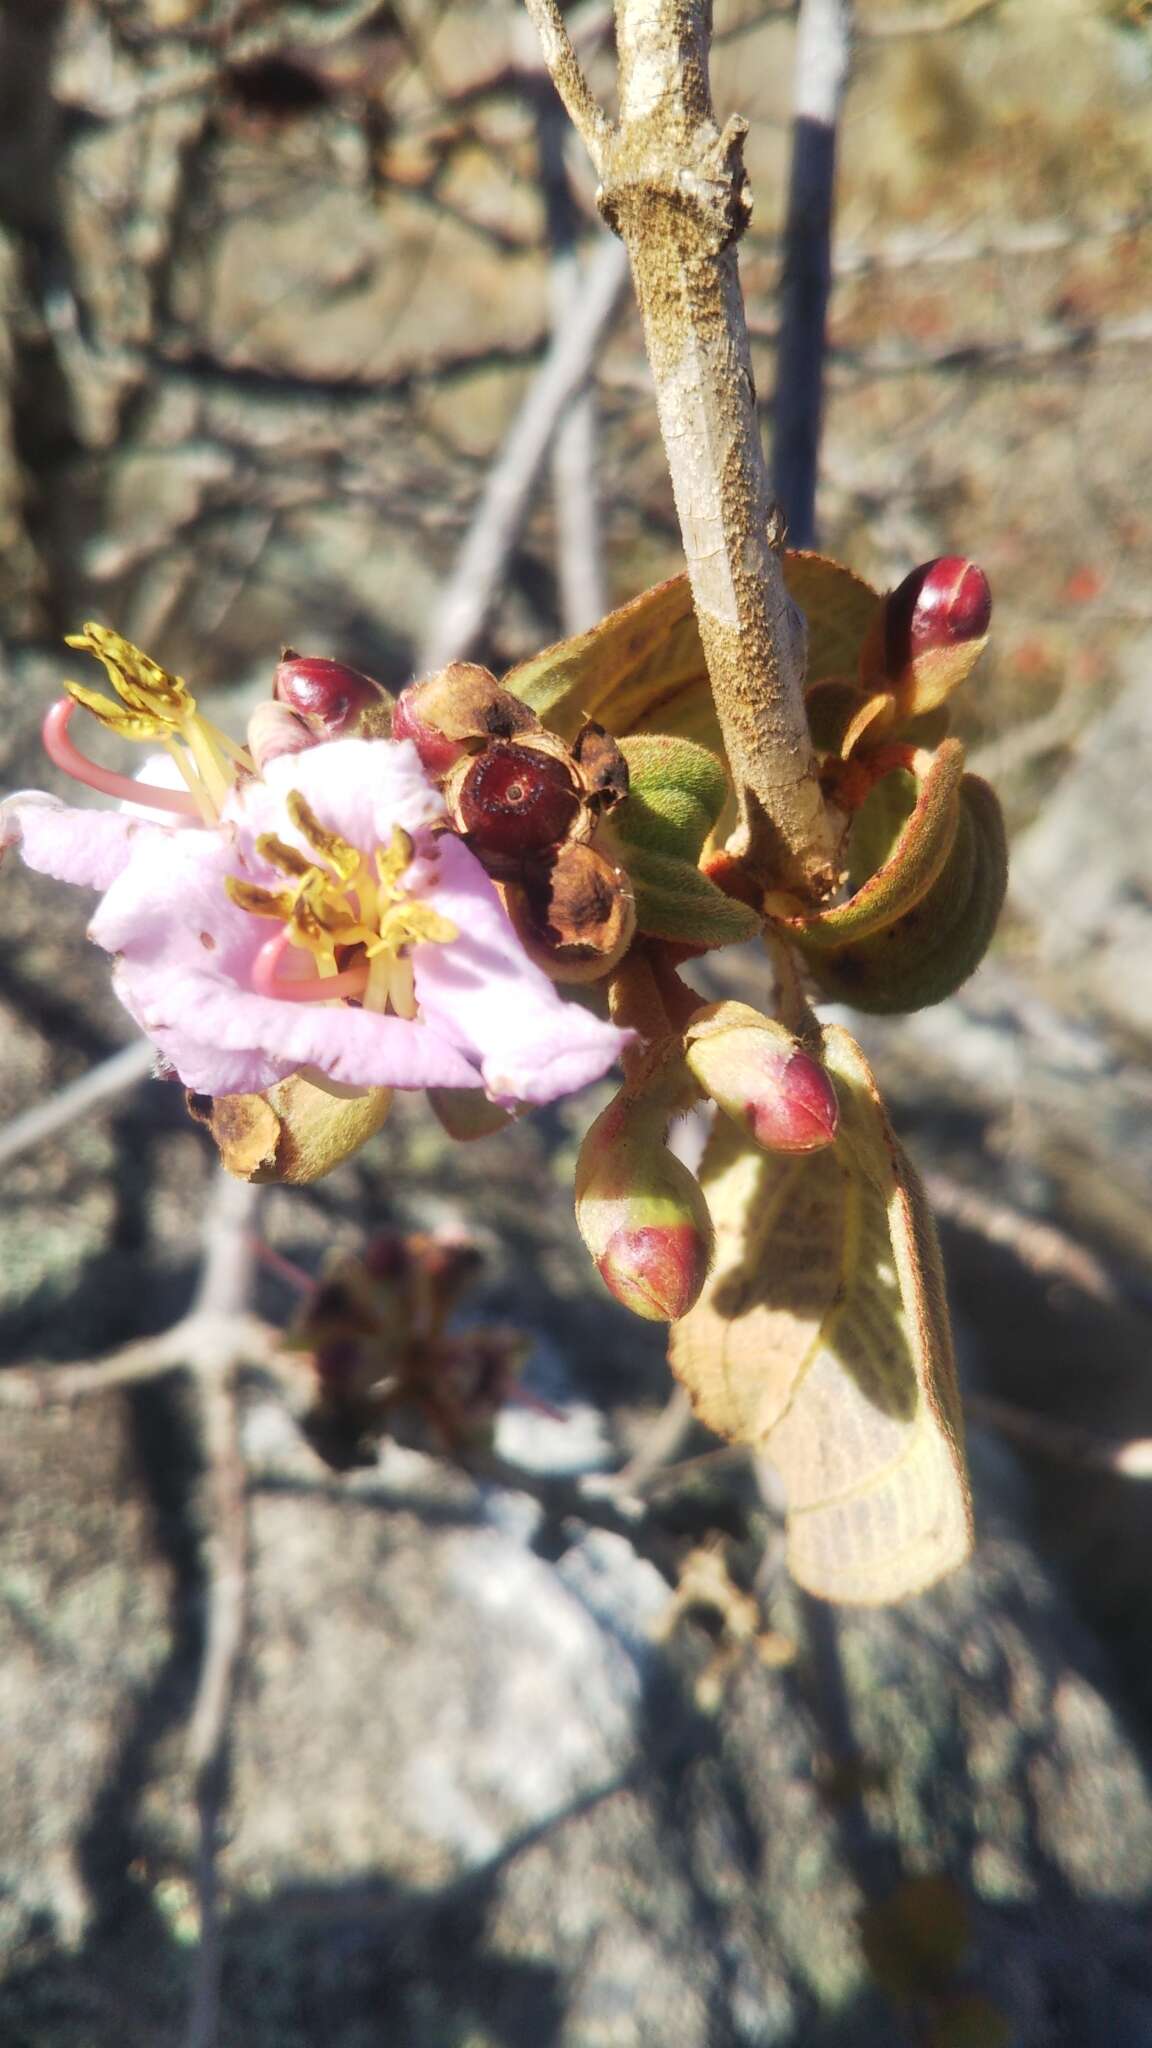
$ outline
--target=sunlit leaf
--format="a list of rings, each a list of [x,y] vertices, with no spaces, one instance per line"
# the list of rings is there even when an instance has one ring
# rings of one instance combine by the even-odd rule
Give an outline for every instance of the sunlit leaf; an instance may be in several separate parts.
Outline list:
[[[646,735],[626,737],[620,745],[629,770],[629,791],[626,803],[612,815],[613,832],[617,841],[696,862],[723,807],[729,784],[723,764],[716,754],[685,739]]]
[[[966,774],[960,785],[958,823],[948,856],[935,881],[913,906],[883,929],[832,951],[819,951],[800,939],[810,969],[827,995],[875,1015],[907,1012],[930,1006],[950,996],[975,971],[990,944],[1002,909],[1007,883],[1007,850],[1002,816],[994,791],[979,778]]]
[[[619,739],[629,733],[668,733],[697,741],[723,757],[723,748],[687,578],[683,574],[642,593],[583,634],[558,643],[514,668],[502,679],[505,687],[536,711],[547,726],[570,741],[586,718],[595,719]],[[860,647],[880,601],[878,594],[845,567],[819,555],[789,551],[783,557],[785,583],[808,619],[809,681],[856,672]]]
[[[791,597],[805,614],[808,628],[807,684],[812,685],[833,677],[855,676],[862,645],[881,604],[880,594],[841,563],[813,552],[787,550],[783,557],[784,579]]]
[[[841,1127],[836,1145],[805,1157],[778,1157],[756,1150],[728,1119],[719,1119],[700,1170],[716,1233],[715,1263],[699,1304],[672,1331],[670,1357],[702,1420],[725,1437],[761,1447],[781,1470],[789,1497],[788,1545],[792,1573],[810,1592],[833,1600],[881,1605],[927,1587],[966,1558],[971,1544],[970,1508],[943,1282],[935,1234],[919,1182],[896,1141],[864,1058],[847,1032],[827,1026],[821,1054],[841,1097]]]

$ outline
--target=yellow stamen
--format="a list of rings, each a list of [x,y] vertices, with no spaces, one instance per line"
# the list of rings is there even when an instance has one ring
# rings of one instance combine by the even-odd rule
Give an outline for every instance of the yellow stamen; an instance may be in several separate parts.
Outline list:
[[[126,739],[163,744],[173,756],[207,823],[215,824],[236,778],[236,768],[255,775],[252,756],[200,714],[184,679],[170,673],[118,633],[89,621],[81,634],[68,636],[67,645],[91,653],[102,665],[118,701],[71,681],[64,686],[70,695],[109,729]]]

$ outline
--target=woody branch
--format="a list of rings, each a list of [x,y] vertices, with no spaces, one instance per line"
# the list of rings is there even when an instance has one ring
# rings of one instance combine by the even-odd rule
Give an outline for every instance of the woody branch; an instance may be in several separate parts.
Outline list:
[[[595,103],[571,49],[555,0],[527,0],[555,85],[602,178],[598,204],[628,249],[707,667],[740,807],[739,823],[728,847],[766,887],[786,887],[812,899],[828,892],[834,872],[829,831],[802,705],[803,645],[785,589],[767,470],[762,449],[735,247],[751,210],[741,153],[746,125],[736,117],[720,131],[713,112],[708,69],[709,33],[707,0],[616,0],[620,116],[614,126]]]

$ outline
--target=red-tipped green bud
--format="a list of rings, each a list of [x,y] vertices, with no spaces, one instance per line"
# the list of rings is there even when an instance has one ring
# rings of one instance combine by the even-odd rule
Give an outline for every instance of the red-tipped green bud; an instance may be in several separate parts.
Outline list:
[[[494,739],[507,740],[518,734],[539,731],[540,721],[521,701],[502,689],[490,672],[477,664],[457,661],[430,678],[412,684],[399,695],[393,710],[393,737],[413,740],[427,773],[435,779],[445,775],[461,757]]]
[[[902,717],[917,715],[937,707],[968,676],[986,642],[991,618],[991,594],[987,578],[977,564],[965,558],[949,555],[918,566],[885,600],[861,657],[862,681],[871,689],[886,682],[894,691]]]
[[[379,683],[343,663],[324,657],[305,657],[288,648],[274,672],[273,697],[312,724],[319,737],[330,739],[362,732],[386,730],[388,694]]]
[[[819,1150],[835,1141],[839,1118],[838,1098],[829,1075],[782,1024],[764,1017],[746,1005],[727,1001],[710,1007],[693,1018],[686,1035],[685,1056],[687,1066],[702,1090],[760,1146],[776,1152],[803,1153]]]
[[[576,1176],[576,1213],[578,1226],[605,1284],[622,1305],[646,1319],[671,1322],[685,1315],[701,1294],[711,1257],[714,1232],[703,1194],[692,1173],[666,1149],[668,1111],[624,1089],[590,1127],[581,1149]]]

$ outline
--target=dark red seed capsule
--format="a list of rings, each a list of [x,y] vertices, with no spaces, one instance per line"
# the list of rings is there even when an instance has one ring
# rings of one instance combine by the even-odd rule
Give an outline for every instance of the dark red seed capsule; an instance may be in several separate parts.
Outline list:
[[[306,657],[289,653],[277,666],[274,677],[273,692],[275,698],[298,714],[319,724],[330,739],[354,730],[364,711],[382,704],[385,698],[383,687],[365,675],[338,661],[323,657]]]
[[[991,615],[991,591],[986,577],[977,564],[961,557],[941,557],[917,567],[888,597],[884,616],[885,664],[888,675],[897,679],[918,655],[983,638],[988,632]]]
[[[458,797],[459,820],[480,853],[514,857],[535,854],[566,839],[578,819],[581,800],[571,771],[564,761],[527,747],[498,741],[479,755],[464,781]]]

